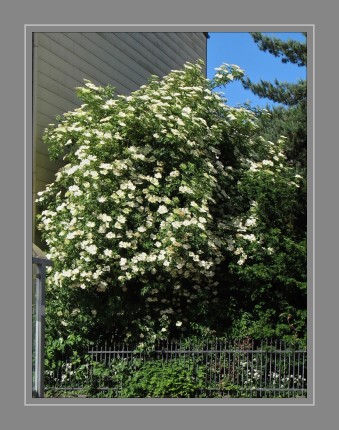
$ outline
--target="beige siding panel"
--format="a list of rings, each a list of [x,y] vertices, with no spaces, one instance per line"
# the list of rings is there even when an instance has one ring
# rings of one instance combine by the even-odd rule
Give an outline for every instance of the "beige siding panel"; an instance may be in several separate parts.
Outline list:
[[[104,33],[102,36],[110,40],[118,47],[123,50],[129,56],[132,63],[137,64],[143,68],[145,72],[145,82],[151,74],[162,76],[167,73],[172,68],[165,57],[163,62],[159,61],[159,58],[151,51],[154,51],[154,46],[150,45],[148,50],[142,43],[144,35],[140,33]]]
[[[36,152],[37,153],[39,153],[48,156],[48,145],[43,142],[41,138],[38,138],[36,142],[37,147]]]
[[[206,36],[202,33],[198,33],[194,32],[191,33],[187,32],[185,33],[186,39],[191,40],[199,47],[199,51],[203,56],[203,58],[206,58],[207,48],[207,40]]]
[[[59,170],[65,163],[62,161],[51,161],[48,156],[48,155],[40,153],[37,153],[36,160],[36,166],[38,167],[42,167],[45,169],[44,170],[53,172],[54,175],[58,169]],[[44,180],[44,175],[39,175],[39,171],[42,169],[37,169],[37,178],[40,180]]]
[[[141,69],[137,67],[131,68],[129,59],[123,52],[116,49],[113,44],[110,44],[97,33],[83,33],[81,40],[86,42],[86,52],[89,52],[98,58],[110,68],[110,81],[116,81],[123,84],[127,88],[137,88],[145,81],[145,75]],[[69,37],[80,43],[80,35],[76,33],[72,33]],[[141,73],[137,72],[138,68]]]
[[[39,66],[39,71],[38,80],[41,86],[50,87],[52,82],[53,81],[58,84],[62,86],[69,91],[71,95],[70,98],[72,100],[77,104],[78,100],[75,94],[75,89],[84,85],[84,80],[78,80],[73,77],[68,75],[52,66],[43,60],[41,59]],[[41,79],[45,79],[45,84],[41,83]]]
[[[36,168],[37,166],[36,176],[36,180],[50,184],[50,183],[54,182],[55,178],[55,174],[57,170],[58,170],[62,167],[62,163],[56,162],[52,163],[46,155],[38,154],[37,155],[37,161]],[[45,167],[43,169],[39,168],[41,167]],[[39,191],[38,188],[37,191]]]
[[[48,89],[41,86],[39,86],[37,91],[38,99],[38,111],[40,111],[39,107],[39,103],[43,101],[50,104],[55,110],[56,114],[59,114],[60,111],[65,112],[69,111],[74,109],[74,103],[71,101],[66,99],[59,95],[57,88]]]
[[[181,39],[180,40],[192,49],[192,58],[196,58],[197,54],[199,59],[200,58],[204,60],[206,59],[206,37],[201,33],[194,33],[184,32],[182,33],[175,33],[176,37]]]
[[[82,70],[85,68],[89,71],[92,77],[97,76],[97,70],[101,72],[99,83],[106,84],[112,82],[113,76],[116,81],[127,90],[131,87],[135,85],[135,83],[129,75],[125,75],[112,68],[112,65],[108,64],[106,59],[107,55],[103,55],[103,50],[94,49],[90,42],[83,34],[75,33],[52,33],[51,36],[54,42],[65,50],[70,58],[70,64],[79,64],[79,69]]]
[[[42,90],[43,89],[52,93],[56,95],[59,99],[63,99],[67,104],[73,110],[75,104],[80,104],[79,99],[75,96],[74,91],[74,87],[73,89],[69,88],[61,83],[41,73],[38,73],[38,79],[40,83],[38,94],[38,96],[44,97],[48,93],[43,93]],[[57,107],[62,106],[59,101]],[[54,98],[51,101],[54,107]],[[41,99],[48,103],[49,100]]]
[[[87,79],[96,84],[101,84],[105,85],[114,82],[112,78],[113,74],[112,70],[100,60],[96,61],[96,57],[87,53],[85,48],[77,49],[76,52],[72,52],[58,43],[51,39],[44,37],[39,46],[39,57],[43,59],[46,63],[50,64],[53,68],[78,81],[81,87],[84,83],[84,79]],[[129,90],[122,82],[114,81],[117,91],[124,93],[129,92]],[[67,45],[73,45],[69,39],[65,37],[65,41],[68,41]],[[51,52],[46,46],[52,45]],[[78,55],[80,50],[84,58]],[[95,65],[91,64],[95,61]]]
[[[39,112],[37,112],[37,124],[39,128],[37,132],[38,136],[42,136],[45,129],[49,124],[57,124],[56,115],[61,114],[65,112],[60,109],[58,109],[58,110],[54,108],[46,102],[40,99],[40,101],[39,99],[40,105]]]
[[[192,47],[196,47],[197,51],[198,52],[205,53],[206,51],[206,37],[203,33],[189,32],[179,32],[175,34],[177,34],[187,43]]]
[[[111,33],[84,33],[86,37],[93,41],[97,45],[101,45],[102,48],[114,58],[114,67],[116,68],[125,74],[130,74],[137,85],[135,88],[137,88],[141,85],[144,84],[150,73],[135,60],[136,51],[123,41],[115,34]]]
[[[180,61],[183,65],[186,61],[195,62],[199,55],[199,51],[196,46],[189,44],[185,41],[185,35],[181,35],[177,33],[155,33],[154,35],[166,45],[171,48],[172,52],[177,56],[173,58],[180,58]]]
[[[145,37],[156,47],[159,53],[168,57],[175,68],[181,68],[183,64],[187,61],[194,62],[199,58],[199,54],[188,46],[180,37],[177,33],[145,33]]]
[[[36,115],[37,135],[40,137],[42,137],[47,126],[51,124],[58,124],[59,121],[56,118],[58,115],[62,117],[65,112],[72,111],[74,110],[75,106],[72,102],[67,101],[65,97],[62,97],[63,93],[66,95],[68,90],[60,90],[60,92],[56,94],[55,92],[52,93],[47,90],[43,88],[39,89],[38,105],[38,109]],[[47,101],[48,97],[51,102]]]
[[[172,52],[173,46],[169,46],[161,42],[155,35],[155,33],[129,33],[134,40],[139,43],[141,47],[140,50],[145,57],[149,62],[151,66],[156,66],[162,70],[161,77],[168,73],[171,70],[181,67],[184,61],[178,58],[174,57]]]
[[[194,33],[177,33],[187,45],[191,47],[196,53],[195,55],[197,55],[206,62],[207,47],[206,38],[203,34],[199,33],[200,34]]]
[[[206,59],[206,39],[204,35],[199,33],[201,39],[194,33],[152,33],[147,32],[143,33],[100,33],[100,36],[108,41],[120,51],[125,53],[125,61],[132,66],[129,68],[134,70],[138,67],[138,73],[141,73],[140,68],[144,71],[145,80],[151,74],[162,76],[166,74],[171,70],[175,68],[181,68],[184,62],[189,61],[195,61],[199,58]],[[200,46],[192,40],[195,34],[195,40],[200,40]],[[159,44],[159,36],[163,37],[162,43]],[[186,50],[190,50],[189,54]]]
[[[39,46],[39,69],[41,68],[41,64],[46,64],[45,68],[48,67],[49,72],[48,76],[53,77],[62,74],[66,83],[68,78],[75,80],[78,84],[78,86],[82,86],[84,78],[92,79],[98,84],[97,78],[96,80],[91,76],[88,65],[82,65],[86,70],[82,70],[78,67],[82,66],[79,61],[74,61],[77,59],[74,55],[71,63],[66,60],[66,52],[62,47],[55,43],[52,51],[51,51],[45,47],[42,40],[42,42]]]
[[[37,171],[36,176],[38,180],[45,181],[50,181],[46,179],[51,173],[53,176],[53,180],[55,179],[55,175],[57,170],[58,170],[65,164],[57,161],[51,162],[48,156],[38,153],[37,156],[37,163],[36,161]],[[40,168],[43,167],[43,170]],[[42,171],[42,173],[38,172]]]

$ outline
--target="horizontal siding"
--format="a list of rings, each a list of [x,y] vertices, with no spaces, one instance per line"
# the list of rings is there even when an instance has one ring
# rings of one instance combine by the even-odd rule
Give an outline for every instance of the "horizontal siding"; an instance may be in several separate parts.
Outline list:
[[[83,39],[86,43],[86,52],[90,53],[101,60],[107,70],[107,74],[110,78],[110,82],[113,80],[118,82],[124,86],[129,91],[132,89],[137,88],[145,81],[145,74],[140,67],[139,71],[137,66],[131,68],[129,58],[128,56],[124,55],[123,51],[118,50],[111,44],[106,41],[96,33],[85,33],[82,35]],[[79,33],[72,33],[69,37],[80,43],[80,37]],[[105,84],[109,82],[102,82]]]
[[[41,111],[39,103],[42,102],[48,103],[53,110],[54,108],[57,116],[60,111],[65,112],[69,111],[74,109],[75,103],[68,99],[62,96],[58,90],[58,85],[50,89],[39,86],[37,91],[38,101],[38,112]]]
[[[82,47],[63,34],[53,33],[49,33],[47,37],[44,35],[39,43],[39,57],[66,75],[74,78],[82,85],[84,79],[88,79],[97,84],[106,84],[115,82],[118,86],[117,91],[126,93],[129,92],[129,85],[131,85],[131,80],[121,75],[117,77],[114,72],[103,60],[87,51],[86,47]],[[83,41],[87,39],[83,38]]]
[[[84,79],[88,79],[97,85],[105,85],[110,84],[114,86],[117,94],[127,94],[134,91],[147,82],[149,76],[153,74],[162,77],[174,69],[180,69],[186,61],[194,62],[198,59],[203,59],[206,63],[206,38],[203,33],[179,32],[141,32],[103,32],[65,33],[50,32],[46,33],[36,33],[38,58],[34,84],[37,90],[36,105],[34,112],[35,130],[33,178],[33,199],[37,192],[44,189],[48,183],[54,181],[56,171],[64,164],[60,161],[50,161],[48,155],[48,149],[41,139],[48,124],[56,124],[56,115],[61,115],[65,112],[73,110],[82,103],[75,95],[75,88],[84,85]]]
[[[42,86],[46,88],[53,88],[53,81],[57,85],[63,87],[69,91],[68,98],[76,104],[79,102],[75,94],[75,88],[83,86],[84,81],[79,79],[66,73],[65,74],[65,70],[60,70],[42,59],[39,63],[39,74],[38,78],[39,86]],[[59,67],[61,62],[58,62]],[[42,81],[45,80],[45,82]]]
[[[44,113],[48,116],[54,116],[66,111],[73,110],[75,106],[80,104],[78,100],[74,97],[72,92],[64,86],[40,74],[39,75],[40,80],[42,83],[42,85],[38,87],[37,95],[38,99],[38,112]],[[52,85],[48,86],[48,81],[50,81]]]
[[[202,33],[188,32],[185,32],[181,33],[177,33],[177,34],[181,35],[186,42],[186,43],[190,44],[194,43],[197,49],[197,52],[202,56],[201,58],[205,59],[206,53],[206,46],[207,48],[206,40],[206,36]]]
[[[65,112],[60,109],[56,110],[43,100],[39,99],[39,102],[41,106],[39,111],[37,114],[36,121],[38,129],[38,136],[42,136],[45,129],[49,124],[56,124],[57,122],[55,118],[55,115],[61,114]]]
[[[63,162],[55,161],[52,162],[47,155],[41,153],[37,153],[36,158],[36,178],[39,180],[44,181],[49,183],[55,179],[55,174],[56,170],[60,169],[64,163]],[[48,179],[47,177],[46,175],[48,175]]]
[[[138,33],[114,33],[116,34],[109,33],[102,36],[109,38],[115,44],[117,39],[119,44],[130,58],[131,64],[139,64],[144,69],[145,77],[154,74],[160,76],[162,76],[170,70],[170,64],[165,55],[159,62],[159,53],[150,45],[147,47],[144,42],[145,38],[144,34]]]
[[[123,73],[130,74],[135,76],[134,80],[137,85],[135,88],[130,88],[130,90],[136,89],[143,84],[151,72],[148,66],[147,69],[142,61],[143,57],[136,49],[135,43],[129,44],[121,34],[119,35],[112,33],[85,33],[87,37],[91,38],[96,43],[102,45],[105,49],[109,49],[114,57],[116,65]],[[162,73],[161,69],[157,69],[156,74]],[[120,61],[116,61],[117,58]]]
[[[53,35],[54,40],[65,49],[72,53],[72,61],[81,64],[87,64],[91,69],[91,74],[93,78],[97,76],[97,71],[100,71],[101,78],[99,81],[105,85],[113,80],[119,82],[119,84],[126,88],[126,90],[136,85],[131,74],[127,75],[120,72],[114,68],[114,62],[108,53],[104,51],[104,50],[94,46],[92,42],[82,34],[78,33],[58,33]]]
[[[155,47],[158,54],[162,61],[166,59],[169,65],[174,65],[175,69],[179,64],[183,64],[185,61],[185,54],[187,55],[186,58],[189,62],[191,59],[189,53],[181,51],[176,45],[176,42],[172,38],[175,36],[170,37],[165,33],[144,33],[143,37],[147,39],[148,43],[147,46],[151,49]]]
[[[181,65],[187,61],[196,61],[197,53],[196,48],[197,48],[195,44],[188,44],[185,40],[185,36],[177,33],[157,33],[153,35],[156,36],[159,41],[161,40],[164,45],[163,46],[169,47],[171,52],[173,53],[173,60]]]
[[[35,153],[37,158],[38,155],[43,155],[47,157],[49,157],[48,146],[40,139],[39,138],[36,142],[37,147]],[[39,167],[45,168],[44,165],[42,165]]]
[[[196,60],[201,57],[197,53],[193,59],[192,55],[184,47],[182,40],[179,47],[178,44],[176,34],[167,33],[128,33],[123,35],[124,38],[130,38],[128,43],[138,46],[138,50],[141,55],[148,64],[148,69],[151,74],[155,74],[162,77],[171,70],[181,68],[186,61]],[[159,73],[156,69],[160,70]]]
[[[63,75],[63,81],[67,84],[68,78],[73,79],[77,84],[77,86],[82,85],[84,78],[92,79],[97,83],[98,81],[91,76],[92,69],[90,69],[88,65],[79,63],[80,61],[76,62],[75,56],[70,64],[66,59],[66,50],[62,49],[55,43],[50,50],[48,49],[42,41],[39,47],[39,65],[38,63],[39,70],[43,73],[47,68],[48,72],[44,74],[57,79],[58,76]]]

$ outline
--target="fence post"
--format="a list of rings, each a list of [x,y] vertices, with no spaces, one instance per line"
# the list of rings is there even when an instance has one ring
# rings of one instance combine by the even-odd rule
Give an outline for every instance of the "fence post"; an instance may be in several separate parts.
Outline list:
[[[35,284],[35,312],[36,316],[35,321],[35,347],[34,356],[35,360],[34,367],[35,372],[34,375],[34,379],[33,396],[40,398],[44,397],[44,360],[45,314],[45,288],[46,266],[51,266],[53,263],[45,257],[42,251],[34,245],[33,248],[35,256],[32,257],[32,263],[37,266],[37,270]]]

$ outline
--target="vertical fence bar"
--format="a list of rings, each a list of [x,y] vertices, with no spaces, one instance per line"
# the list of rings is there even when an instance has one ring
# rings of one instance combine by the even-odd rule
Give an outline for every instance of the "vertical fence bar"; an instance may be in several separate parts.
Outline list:
[[[168,363],[168,357],[169,353],[168,355],[169,349],[169,342],[167,338],[166,344],[166,348],[165,352],[166,356],[166,366]]]
[[[240,378],[239,365],[240,360],[239,359],[239,339],[236,339],[234,343],[234,367],[235,383],[237,386],[241,386]]]
[[[287,374],[288,380],[288,385],[290,389],[290,382],[291,366],[291,353],[290,348],[289,346],[288,359],[288,376]],[[288,397],[292,396],[291,395],[291,391],[289,389],[288,393]]]
[[[224,339],[223,342],[224,345],[223,350],[224,350],[223,353],[223,383],[226,383],[226,375],[227,377],[226,372],[226,349],[227,351],[226,339]]]
[[[295,365],[296,364],[295,357],[294,347],[292,344],[290,347],[290,352],[289,352],[291,363],[289,376],[290,386],[290,396],[293,397],[294,397],[294,390],[293,392],[294,384]]]
[[[206,341],[205,338],[202,344],[202,362],[205,370],[204,383],[204,394],[208,393],[207,392],[208,381],[207,370],[207,362],[206,345]]]
[[[86,377],[85,375],[86,381],[87,384],[90,378],[90,361],[88,356],[89,346],[87,348],[86,366]]]
[[[219,371],[219,391],[222,387],[223,377],[223,370],[224,364],[223,366],[224,360],[223,345],[223,341],[224,340],[220,339],[219,344]]]
[[[179,338],[178,342],[178,346],[179,350],[178,358],[181,364],[182,360],[183,362],[183,358],[182,349],[183,349],[182,338]]]
[[[263,355],[264,360],[265,376],[264,381],[265,381],[264,385],[265,391],[264,390],[265,396],[266,399],[267,395],[267,391],[268,377],[269,379],[268,372],[268,361],[267,344],[267,340],[265,345],[262,341],[262,345]]]
[[[235,369],[236,361],[236,350],[235,352],[236,346],[236,342],[234,338],[231,342],[231,355],[232,371],[231,369],[232,374],[233,384],[236,385],[236,367]]]
[[[255,365],[253,359],[254,358],[253,353],[251,353],[243,349],[242,355],[243,353],[243,359],[245,359],[245,353],[246,355],[246,359],[250,364],[251,380],[253,383],[251,391],[251,398],[255,395],[256,397],[256,391],[257,393],[256,387],[257,389],[255,375],[254,369],[255,371]],[[251,346],[247,346],[248,349]]]
[[[274,386],[273,389],[273,394],[275,391],[275,386],[276,380],[275,382],[275,377],[273,377],[273,376],[272,369],[272,339],[270,339],[270,350],[269,355],[270,369],[271,381],[272,379],[273,378],[273,381],[272,385]],[[270,397],[271,397],[272,392],[269,393]]]
[[[255,389],[253,393],[255,397],[258,397],[258,371],[257,367],[256,356],[254,352],[254,344],[253,346],[251,340],[249,344],[247,347],[248,348],[250,352],[247,352],[247,355],[249,360],[251,364],[251,369],[253,376],[254,385]]]
[[[278,385],[277,389],[278,391],[278,396],[280,393],[280,369],[278,368],[277,361],[277,352],[278,344],[277,346],[277,341],[275,338],[274,347],[274,366],[276,377],[276,381]],[[276,390],[274,394],[276,394],[277,392]]]
[[[282,351],[281,339],[279,342],[279,390],[278,394],[280,397],[281,389],[282,388],[284,388],[283,383],[282,385],[283,379],[281,375],[282,371],[281,361]],[[284,393],[284,391],[281,392]]]
[[[299,361],[300,357],[299,347],[298,343],[296,346],[297,350],[295,352],[295,358],[297,362],[296,363],[295,368],[295,372],[293,380],[293,387],[296,388],[297,386],[297,385],[295,381],[299,380],[298,379],[299,373]],[[298,391],[294,390],[294,394],[295,398],[298,394]]]
[[[259,358],[260,356],[260,388],[264,388],[263,385],[263,376],[264,372],[263,359],[263,355],[262,340],[260,343],[260,352],[258,356]],[[262,397],[264,392],[261,389],[260,392],[260,397]]]
[[[213,380],[214,374],[213,376],[214,371],[213,362],[213,352],[212,354],[213,346],[213,342],[211,338],[209,338],[208,341],[208,347],[207,349],[208,353],[209,371],[210,369],[209,376],[209,396],[211,396],[213,384]]]
[[[248,359],[249,360],[248,355],[247,354],[246,363],[246,376],[244,377],[245,366],[241,366],[242,370],[242,384],[241,384],[245,389],[246,395],[247,396],[249,391],[248,390],[249,382],[251,378],[249,378],[250,370]],[[251,386],[250,389],[249,387],[250,391],[251,391]],[[245,387],[245,383],[246,383],[246,387]]]
[[[284,388],[288,387],[286,383],[287,382],[286,377],[286,344],[284,341],[283,346],[283,351],[284,349],[283,358],[283,373],[284,379],[283,377],[284,383]],[[287,394],[288,396],[288,391]]]
[[[230,377],[230,381],[233,385],[234,383],[234,374],[232,374],[232,369],[231,352],[231,343],[232,342],[228,341],[228,374]]]
[[[303,397],[304,393],[304,387],[305,383],[304,385],[305,375],[305,351],[303,351],[303,370],[302,374],[301,389],[302,389],[301,394]]]
[[[215,348],[214,355],[214,359],[215,357],[214,364],[214,371],[213,384],[213,388],[215,388],[217,384],[217,357],[218,353],[217,340],[215,342],[214,350]]]
[[[94,347],[92,344],[91,351],[91,360],[90,375],[90,385],[93,385],[93,355]]]
[[[296,391],[296,396],[300,397],[300,391],[301,385],[300,387],[301,381],[301,375],[302,371],[301,369],[302,353],[300,343],[298,345],[298,367],[296,383],[296,389],[297,387],[298,391]]]

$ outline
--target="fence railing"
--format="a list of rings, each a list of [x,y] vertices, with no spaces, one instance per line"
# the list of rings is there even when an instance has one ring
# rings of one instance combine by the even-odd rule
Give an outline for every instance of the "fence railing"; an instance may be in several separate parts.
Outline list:
[[[155,343],[152,348],[145,349],[141,344],[137,345],[119,344],[91,347],[85,357],[75,362],[69,359],[61,362],[58,369],[46,371],[46,388],[53,391],[75,391],[90,387],[102,397],[106,395],[110,397],[126,397],[126,389],[135,375],[147,366],[151,366],[156,363],[161,378],[161,369],[175,368],[179,372],[185,372],[185,377],[190,377],[196,384],[197,390],[188,392],[190,397],[307,397],[307,350],[300,345],[268,340],[260,341],[244,340],[240,341],[205,340],[201,341],[164,341]]]

